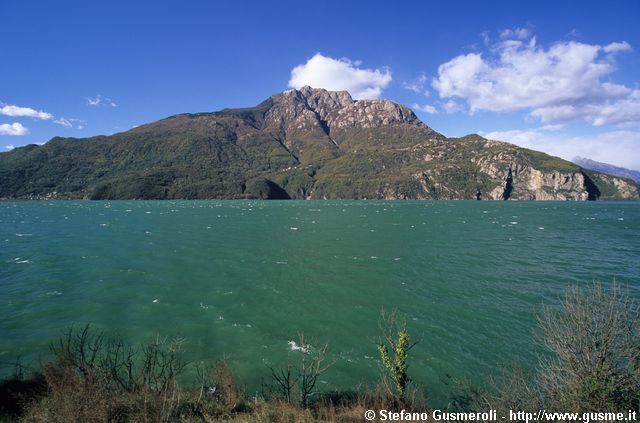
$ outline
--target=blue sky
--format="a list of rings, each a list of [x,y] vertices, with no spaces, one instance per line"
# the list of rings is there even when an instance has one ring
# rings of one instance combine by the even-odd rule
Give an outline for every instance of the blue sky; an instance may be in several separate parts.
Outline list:
[[[450,137],[476,133],[569,158],[578,155],[640,170],[640,30],[640,1],[596,2],[499,1],[439,2],[318,1],[314,2],[111,1],[107,2],[3,0],[0,5],[3,39],[0,60],[0,150],[32,143],[42,143],[55,136],[83,137],[118,132],[177,113],[209,111],[255,105],[272,94],[303,84],[332,89],[349,89],[356,98],[389,98],[412,107],[425,123]]]

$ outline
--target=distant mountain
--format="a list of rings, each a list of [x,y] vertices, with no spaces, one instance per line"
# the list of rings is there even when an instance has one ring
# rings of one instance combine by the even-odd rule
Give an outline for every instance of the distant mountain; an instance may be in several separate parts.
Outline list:
[[[578,156],[572,159],[572,162],[584,168],[598,171],[607,174],[631,179],[640,184],[640,171],[625,168],[601,162],[596,161]]]
[[[333,92],[305,87],[274,95],[255,107],[240,109],[227,109],[211,113],[181,114],[113,135],[80,139],[56,137],[41,146],[31,145],[0,154],[0,197],[10,199],[82,198],[93,199],[205,199],[209,198],[378,199],[477,199],[564,200],[639,199],[639,186],[632,181],[585,169],[556,157],[475,135],[449,139],[423,124],[409,108],[386,100],[353,100],[347,92]]]

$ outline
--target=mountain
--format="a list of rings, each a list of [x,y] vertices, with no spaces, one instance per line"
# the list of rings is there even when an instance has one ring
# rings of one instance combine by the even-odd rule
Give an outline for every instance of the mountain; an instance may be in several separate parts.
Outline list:
[[[254,108],[226,109],[211,113],[181,114],[113,135],[87,138],[54,138],[42,146],[30,145],[0,154],[0,197],[7,199],[85,198],[92,199],[202,199],[208,198],[381,199],[481,199],[560,200],[639,199],[639,186],[630,180],[586,169],[552,156],[474,135],[457,138],[448,138],[423,124],[409,108],[386,100],[353,100],[348,93],[305,87],[274,95]]]
[[[596,161],[578,156],[572,159],[572,162],[584,168],[593,170],[610,175],[617,176],[634,180],[636,183],[640,183],[640,171],[624,168],[601,162]]]

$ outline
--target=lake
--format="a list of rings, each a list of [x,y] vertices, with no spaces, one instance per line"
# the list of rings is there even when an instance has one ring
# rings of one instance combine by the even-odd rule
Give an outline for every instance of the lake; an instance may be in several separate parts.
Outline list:
[[[464,378],[477,383],[514,362],[530,368],[540,350],[531,339],[536,331],[535,317],[543,304],[554,305],[569,284],[585,285],[595,280],[610,284],[614,279],[630,287],[632,295],[640,298],[640,204],[628,202],[344,201],[80,201],[58,202],[0,202],[0,360],[6,375],[18,355],[26,365],[48,355],[48,345],[73,324],[88,323],[136,343],[158,335],[183,338],[187,359],[211,361],[226,356],[240,384],[253,393],[270,374],[266,364],[279,365],[301,353],[290,341],[296,341],[300,332],[316,346],[328,343],[334,366],[321,377],[323,388],[353,388],[358,382],[375,383],[378,370],[379,311],[396,309],[406,320],[412,337],[419,342],[412,351],[409,372],[413,379],[425,386],[434,404],[446,404],[454,379]]]

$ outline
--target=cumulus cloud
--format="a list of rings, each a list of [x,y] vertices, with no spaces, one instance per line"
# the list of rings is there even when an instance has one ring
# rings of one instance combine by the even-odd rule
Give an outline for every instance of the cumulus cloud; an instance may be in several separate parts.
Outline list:
[[[461,99],[468,104],[470,113],[482,110],[501,112],[524,110],[547,125],[581,119],[593,125],[623,125],[638,122],[640,116],[638,90],[605,80],[616,69],[612,54],[630,50],[631,46],[626,42],[611,43],[606,46],[594,45],[571,41],[558,42],[547,48],[541,47],[527,29],[516,28],[500,32],[502,40],[492,45],[486,53],[472,53],[460,55],[439,66],[437,77],[433,79],[432,85],[442,99]]]
[[[379,98],[383,90],[388,86],[392,79],[391,71],[387,68],[375,69],[367,69],[359,68],[360,64],[346,58],[336,59],[317,53],[304,64],[298,65],[292,69],[289,84],[290,88],[299,88],[307,85],[316,88],[322,88],[333,91],[347,90],[355,99],[372,99]]]
[[[49,113],[43,111],[39,111],[28,107],[22,107],[14,105],[4,104],[0,103],[0,114],[12,117],[29,117],[42,120],[49,120],[53,118],[53,115]]]
[[[433,106],[428,104],[421,106],[418,104],[413,104],[412,107],[415,110],[430,114],[436,114],[438,113],[437,109]]]
[[[486,133],[481,133],[485,138],[509,142],[527,148],[545,152],[569,160],[574,157],[579,156],[632,169],[640,169],[640,157],[637,153],[640,149],[640,131],[628,130],[615,130],[589,136],[568,136],[562,133],[546,131],[547,128],[543,127],[538,129],[522,130],[497,131]]]
[[[87,100],[87,104],[88,106],[97,107],[117,107],[117,104],[111,99],[107,97],[103,97],[102,95],[98,94],[97,96],[93,97],[89,97],[85,100]]]
[[[614,125],[622,127],[631,127],[640,126],[640,90],[635,89],[628,94],[616,99],[609,99],[599,103],[586,103],[573,105],[569,104],[538,108],[531,111],[530,115],[539,119],[544,123],[563,123],[578,119],[582,119],[594,126]]]
[[[16,122],[11,124],[0,124],[0,135],[19,136],[23,136],[29,134],[29,130],[20,123]]]
[[[12,150],[16,147],[12,144],[7,144],[9,145],[5,145],[4,148],[8,150]]]

